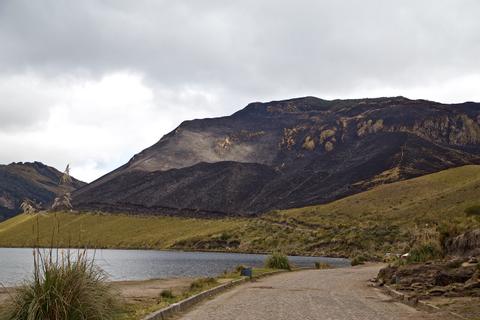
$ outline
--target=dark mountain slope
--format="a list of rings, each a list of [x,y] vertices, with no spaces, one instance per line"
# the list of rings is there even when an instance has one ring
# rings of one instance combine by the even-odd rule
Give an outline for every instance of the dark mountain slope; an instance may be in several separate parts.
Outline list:
[[[86,185],[86,184],[73,178],[71,185],[59,187],[59,183],[62,173],[52,167],[47,166],[39,162],[31,163],[14,163],[7,165],[0,165],[0,220],[6,219],[20,212],[20,204],[25,199],[31,200],[44,207],[50,206],[57,194],[67,191],[72,191]]]
[[[100,209],[110,211],[143,212],[161,212],[167,214],[174,214],[181,213],[189,215],[208,216],[222,216],[226,213],[233,214],[244,211],[266,184],[275,179],[277,173],[270,167],[258,164],[233,162],[221,162],[213,164],[203,162],[187,168],[153,172],[139,171],[132,171],[115,177],[107,183],[101,185],[95,189],[95,193],[89,193],[89,201],[82,205],[82,209],[87,210]],[[79,197],[76,193],[74,198],[78,201]],[[118,188],[111,188],[114,184]]]
[[[311,97],[265,103],[254,103],[229,117],[186,121],[151,147],[134,156],[127,164],[74,193],[74,206],[79,209],[179,214],[240,215],[256,214],[275,209],[296,207],[326,202],[365,190],[376,185],[405,179],[465,164],[480,163],[480,104],[472,103],[449,105],[422,100],[409,100],[404,97],[329,101]]]

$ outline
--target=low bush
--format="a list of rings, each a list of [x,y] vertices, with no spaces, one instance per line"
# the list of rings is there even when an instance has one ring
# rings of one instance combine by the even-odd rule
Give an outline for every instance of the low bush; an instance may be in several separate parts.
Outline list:
[[[439,237],[438,235],[438,240],[443,249],[444,250],[445,250],[449,240],[461,234],[463,232],[458,224],[459,223],[451,222],[444,222],[440,224],[439,223],[438,229]]]
[[[163,290],[162,290],[160,294],[160,297],[167,300],[170,300],[175,298],[175,296],[172,291],[173,290],[167,289]]]
[[[220,240],[225,241],[230,240],[228,239],[232,238],[232,235],[226,232],[223,232],[220,236]]]
[[[329,269],[333,268],[330,264],[321,262],[315,262],[315,268],[318,269]]]
[[[354,257],[351,261],[351,266],[354,266],[364,264],[367,260],[367,258],[363,256],[359,255],[361,256],[358,256]]]
[[[278,269],[291,270],[291,266],[287,256],[283,254],[279,253],[274,253],[268,257],[267,258],[265,262],[265,267],[267,268],[274,269]]]
[[[116,295],[112,291],[111,286],[106,282],[107,278],[105,273],[95,265],[93,259],[88,259],[86,251],[78,251],[74,257],[69,251],[49,250],[43,252],[35,248],[34,255],[34,266],[33,277],[17,289],[6,306],[6,318],[13,320],[31,320],[36,319],[65,320],[90,319],[94,320],[113,319],[117,309]]]
[[[465,209],[465,213],[469,216],[480,216],[480,205],[475,205],[470,207],[469,207]]]
[[[437,243],[431,242],[433,243],[425,243],[414,247],[410,252],[410,254],[407,259],[407,263],[416,263],[425,262],[441,258],[444,255],[440,247]]]

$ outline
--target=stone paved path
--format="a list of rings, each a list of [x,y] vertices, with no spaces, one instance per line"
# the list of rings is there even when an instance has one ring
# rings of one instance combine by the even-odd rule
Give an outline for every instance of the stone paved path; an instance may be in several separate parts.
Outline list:
[[[177,318],[187,320],[227,320],[231,319],[254,320],[290,320],[294,319],[311,320],[394,320],[435,320],[451,319],[453,317],[439,313],[427,313],[394,301],[379,290],[370,286],[368,280],[376,276],[381,266],[376,265],[351,268],[324,270],[313,270],[285,273],[269,277],[237,287],[195,307],[190,311]]]

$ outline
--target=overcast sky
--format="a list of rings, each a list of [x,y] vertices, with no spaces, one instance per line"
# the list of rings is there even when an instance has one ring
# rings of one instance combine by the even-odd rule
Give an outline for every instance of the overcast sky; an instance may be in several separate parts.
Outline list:
[[[131,156],[154,143],[184,120],[230,114],[252,101],[267,101],[309,95],[325,98],[343,98],[405,95],[411,98],[422,98],[444,102],[480,101],[480,0],[349,0],[313,1],[249,0],[134,1],[104,0],[62,1],[0,0],[0,163],[19,161],[40,161],[61,169],[70,162],[74,176],[89,182],[126,162]]]

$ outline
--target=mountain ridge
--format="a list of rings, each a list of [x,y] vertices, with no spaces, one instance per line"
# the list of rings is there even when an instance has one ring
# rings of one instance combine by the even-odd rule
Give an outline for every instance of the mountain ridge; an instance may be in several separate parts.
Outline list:
[[[312,96],[264,103],[254,102],[229,116],[215,118],[184,121],[176,129],[162,137],[157,143],[135,155],[124,165],[74,193],[74,206],[80,210],[129,210],[133,213],[156,212],[163,214],[224,215],[256,215],[275,209],[282,209],[324,203],[365,190],[379,184],[403,180],[457,166],[480,163],[480,103],[446,104],[424,100],[412,100],[402,97],[337,100],[323,100]],[[251,194],[243,189],[256,190]]]

